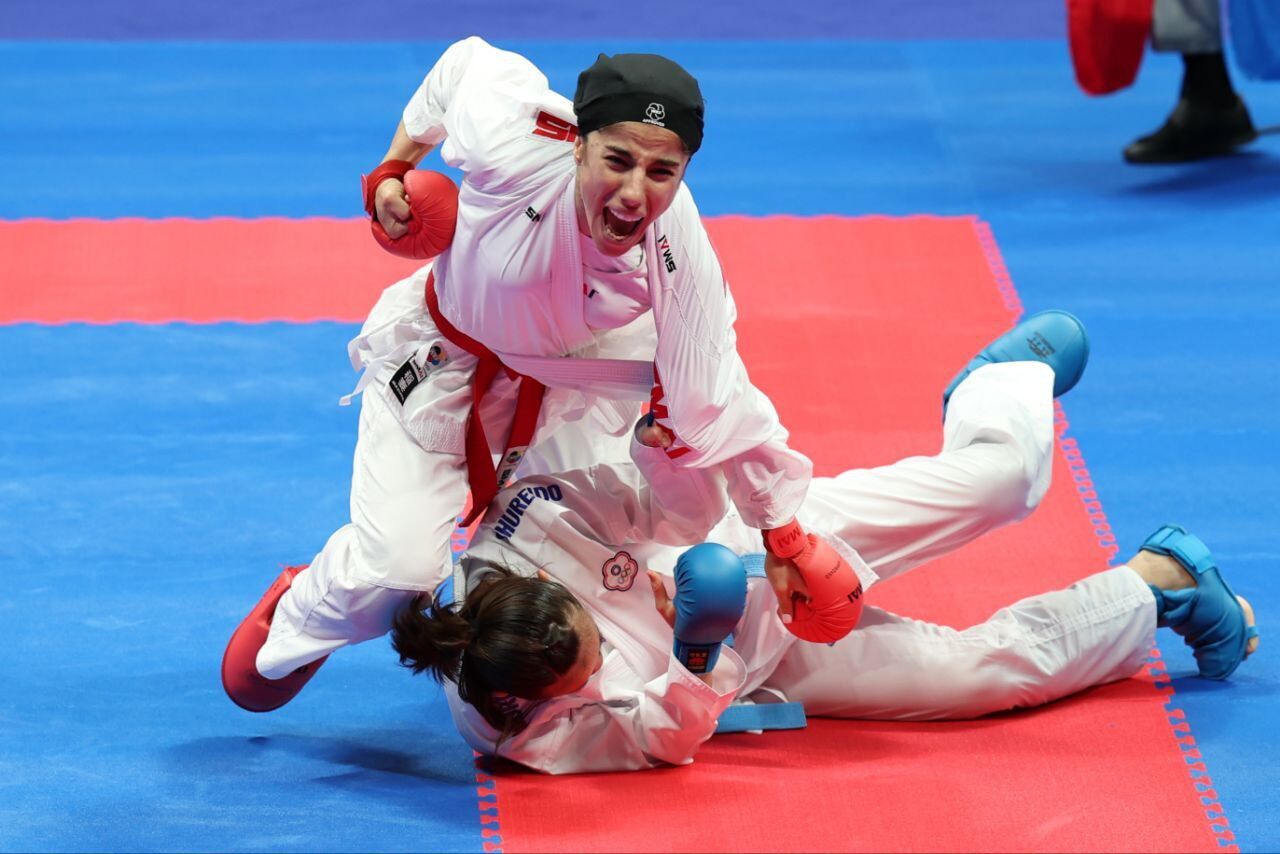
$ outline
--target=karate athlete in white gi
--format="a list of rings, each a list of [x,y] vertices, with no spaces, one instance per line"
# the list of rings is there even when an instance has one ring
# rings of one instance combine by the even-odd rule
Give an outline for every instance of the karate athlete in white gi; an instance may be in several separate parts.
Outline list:
[[[464,601],[451,607],[421,596],[398,617],[391,639],[404,664],[444,681],[456,726],[474,749],[550,773],[630,770],[689,762],[734,699],[801,701],[808,715],[893,720],[957,719],[1045,703],[1081,689],[1134,675],[1148,654],[1157,624],[1173,627],[1194,647],[1202,676],[1224,679],[1257,644],[1251,609],[1228,590],[1203,543],[1175,526],[1161,527],[1126,564],[1087,576],[1067,589],[1023,599],[962,632],[866,606],[856,629],[834,645],[800,641],[785,629],[786,584],[746,576],[743,564],[758,561],[760,537],[723,499],[723,478],[716,468],[680,468],[658,449],[635,445],[632,462],[599,463],[568,471],[529,477],[506,489],[488,512],[454,579]],[[865,587],[904,572],[1032,511],[1049,486],[1053,448],[1052,397],[1078,380],[1088,343],[1073,332],[1071,316],[1051,311],[1031,318],[984,351],[950,386],[940,454],[814,480],[798,515],[849,557]],[[717,518],[709,543],[689,549],[665,546]],[[1049,361],[1018,361],[1041,332],[1051,344]],[[731,630],[733,646],[716,649]]]
[[[806,536],[793,521],[811,478],[811,462],[791,449],[771,402],[752,385],[736,349],[734,303],[683,176],[702,139],[703,103],[696,81],[672,61],[646,54],[603,56],[580,76],[574,103],[549,89],[546,78],[524,58],[471,37],[448,48],[410,99],[382,166],[365,178],[366,204],[390,240],[412,238],[410,207],[401,178],[437,144],[445,162],[463,171],[453,244],[431,263],[384,292],[350,349],[364,392],[351,491],[351,522],[334,533],[306,571],[295,566],[283,572],[233,636],[223,660],[223,684],[233,701],[251,711],[269,711],[290,700],[334,649],[385,634],[404,592],[432,591],[451,570],[450,535],[470,491],[478,515],[522,462],[529,471],[559,467],[556,434],[566,423],[583,422],[571,441],[625,445],[642,400],[650,400],[658,423],[671,437],[665,454],[681,467],[723,470],[729,494],[745,523],[764,532],[771,550],[804,564]]]

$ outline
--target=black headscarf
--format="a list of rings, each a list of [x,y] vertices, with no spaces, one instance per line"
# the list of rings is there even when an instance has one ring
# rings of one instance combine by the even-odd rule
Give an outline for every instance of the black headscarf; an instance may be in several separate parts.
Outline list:
[[[651,54],[619,54],[611,57],[601,53],[596,62],[580,74],[573,104],[582,135],[617,122],[636,121],[667,129],[677,134],[691,154],[697,151],[702,141],[704,118],[704,103],[697,81],[676,63],[664,57]]]

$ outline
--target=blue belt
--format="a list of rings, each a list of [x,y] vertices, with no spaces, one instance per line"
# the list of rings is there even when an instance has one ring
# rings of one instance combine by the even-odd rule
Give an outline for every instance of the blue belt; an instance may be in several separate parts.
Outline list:
[[[806,728],[807,721],[803,706],[799,701],[761,704],[734,704],[727,707],[721,714],[715,730],[716,734]]]

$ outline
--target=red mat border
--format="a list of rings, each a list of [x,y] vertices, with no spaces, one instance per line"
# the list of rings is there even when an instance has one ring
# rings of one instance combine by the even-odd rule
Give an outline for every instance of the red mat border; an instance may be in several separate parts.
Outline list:
[[[481,836],[483,849],[486,854],[501,854],[502,848],[497,780],[487,772],[485,764],[486,759],[483,755],[473,751],[476,789],[478,801],[478,811],[481,828]]]
[[[1240,852],[1226,812],[1213,785],[1204,758],[1197,745],[1184,711],[1174,705],[1176,694],[1157,645],[1151,650],[1149,662],[1143,672],[1157,692],[1164,695],[1168,724],[1186,762],[1190,781],[1204,809],[1205,820],[1211,833],[1216,835],[1220,852]],[[1070,425],[1061,401],[1054,401],[1055,434],[1070,472],[1076,492],[1094,529],[1093,533],[1110,564],[1119,552],[1119,544],[1108,520],[1077,439],[1069,434]],[[977,237],[1010,316],[1010,323],[1017,323],[1025,310],[989,224],[974,217],[972,221]]]
[[[1190,781],[1204,809],[1205,819],[1211,833],[1216,835],[1220,851],[1239,852],[1234,833],[1208,773],[1204,758],[1199,750],[1184,711],[1174,705],[1176,693],[1164,664],[1161,652],[1156,645],[1150,652],[1150,657],[1143,674],[1157,692],[1165,696],[1164,704],[1172,737],[1179,747],[1186,763]],[[1076,439],[1068,434],[1070,426],[1060,402],[1055,401],[1055,432],[1071,473],[1077,494],[1088,514],[1099,544],[1107,553],[1107,558],[1110,563],[1119,552],[1119,546],[1096,492],[1092,477]]]

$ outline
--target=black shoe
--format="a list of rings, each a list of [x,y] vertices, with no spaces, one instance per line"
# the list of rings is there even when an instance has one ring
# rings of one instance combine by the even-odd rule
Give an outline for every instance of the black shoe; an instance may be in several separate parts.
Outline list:
[[[1175,109],[1161,128],[1149,135],[1139,138],[1124,149],[1123,156],[1126,161],[1137,164],[1186,162],[1225,154],[1256,139],[1257,133],[1243,101],[1237,97],[1233,106],[1225,108],[1194,103],[1185,99],[1179,101]]]

